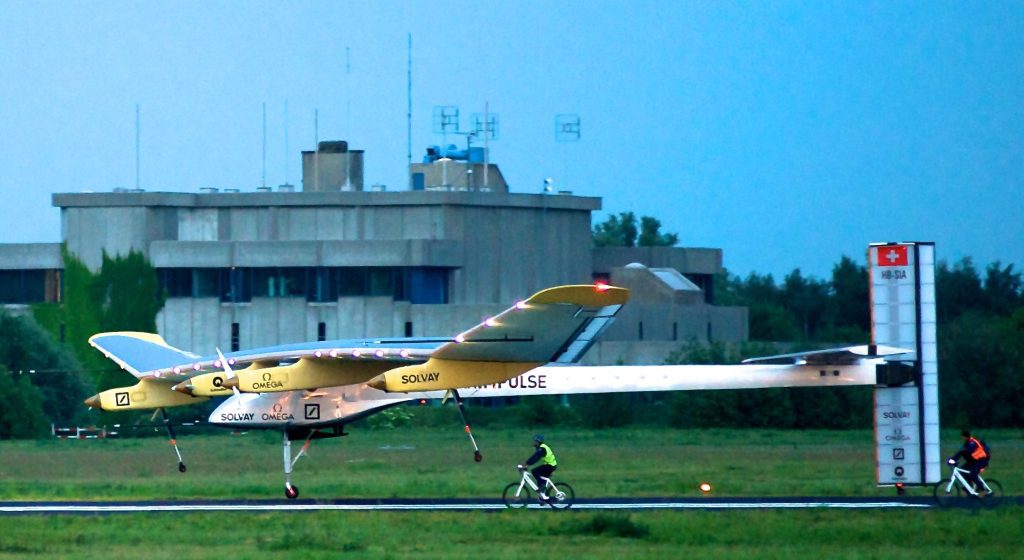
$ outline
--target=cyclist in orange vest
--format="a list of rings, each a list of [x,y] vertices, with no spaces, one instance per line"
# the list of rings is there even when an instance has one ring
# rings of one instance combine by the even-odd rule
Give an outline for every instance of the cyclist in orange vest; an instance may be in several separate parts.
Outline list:
[[[969,471],[964,477],[976,490],[978,487],[978,476],[982,470],[989,465],[989,456],[980,441],[972,436],[969,430],[962,430],[963,447],[947,461],[951,465],[955,466],[961,457],[966,461],[963,468]],[[979,493],[984,494],[983,488]]]

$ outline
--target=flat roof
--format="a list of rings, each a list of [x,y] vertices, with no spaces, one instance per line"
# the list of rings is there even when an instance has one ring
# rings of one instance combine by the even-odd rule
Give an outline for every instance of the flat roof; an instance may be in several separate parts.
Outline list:
[[[601,198],[559,194],[541,194],[441,191],[390,191],[302,192],[206,192],[199,193],[130,191],[130,192],[54,193],[52,199],[53,206],[61,208],[86,207],[264,207],[281,206],[300,207],[305,206],[328,207],[377,206],[428,206],[433,205],[491,207],[512,207],[560,210],[592,211],[601,209]]]

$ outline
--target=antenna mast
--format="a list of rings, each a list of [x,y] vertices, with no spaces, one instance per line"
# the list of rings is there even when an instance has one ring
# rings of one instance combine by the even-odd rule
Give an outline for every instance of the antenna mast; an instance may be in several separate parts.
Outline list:
[[[407,57],[408,61],[407,68],[407,164],[407,172],[409,179],[408,189],[412,191],[412,175],[411,171],[412,151],[411,139],[412,121],[412,35],[408,32],[408,52]]]
[[[266,104],[265,101],[262,105],[262,163],[261,186],[266,188],[266,152],[267,138],[266,115]]]
[[[288,109],[288,101],[286,98],[284,102],[284,169],[285,183],[290,185],[290,168],[288,163],[289,141],[289,135],[288,130],[289,126]]]
[[[135,159],[135,189],[140,190],[140,108],[139,104],[136,104],[135,109],[135,127],[136,131],[135,146],[136,150]]]

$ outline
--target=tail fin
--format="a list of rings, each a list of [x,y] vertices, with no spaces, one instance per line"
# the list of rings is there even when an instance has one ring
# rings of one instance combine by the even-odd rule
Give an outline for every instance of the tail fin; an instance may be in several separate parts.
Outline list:
[[[197,355],[172,347],[157,334],[137,332],[112,332],[93,335],[89,340],[90,344],[102,352],[107,357],[138,378],[144,377],[150,372],[166,369],[194,360]]]

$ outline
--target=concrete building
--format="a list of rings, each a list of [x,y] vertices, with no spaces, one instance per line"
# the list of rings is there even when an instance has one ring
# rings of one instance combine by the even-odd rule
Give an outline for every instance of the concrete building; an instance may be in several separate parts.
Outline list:
[[[275,192],[127,192],[54,194],[52,203],[61,211],[62,237],[69,250],[93,270],[100,268],[103,252],[114,255],[140,250],[155,267],[169,297],[157,320],[159,332],[172,345],[202,353],[319,339],[418,336],[451,336],[540,289],[560,284],[606,281],[634,289],[633,299],[586,360],[593,363],[658,363],[685,339],[735,341],[746,339],[746,309],[715,306],[712,277],[722,271],[722,252],[717,249],[667,248],[592,248],[591,213],[601,208],[600,198],[558,194],[527,194],[478,189],[456,190],[362,191],[361,152],[321,145],[321,150],[340,158],[309,157],[304,151],[304,191],[295,192],[287,186]],[[59,244],[0,245],[0,302],[14,307],[36,301],[58,301],[62,265]],[[431,176],[443,162],[434,161],[409,170]]]

